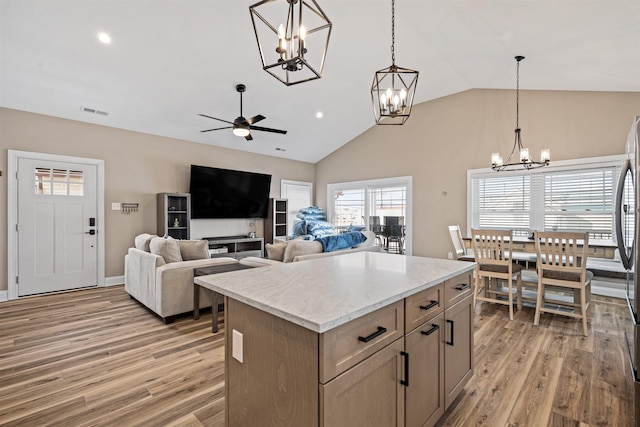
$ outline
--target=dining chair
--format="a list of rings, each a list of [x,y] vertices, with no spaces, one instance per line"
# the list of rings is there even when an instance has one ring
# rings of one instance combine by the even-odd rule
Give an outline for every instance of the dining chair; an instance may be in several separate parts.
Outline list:
[[[370,231],[374,232],[376,237],[376,240],[380,247],[384,245],[383,235],[382,237],[383,230],[383,227],[380,222],[380,217],[378,216],[369,216],[369,225]]]
[[[588,328],[587,324],[591,295],[591,281],[594,274],[586,269],[588,253],[588,233],[554,232],[535,232],[534,236],[537,255],[538,287],[534,325],[539,325],[540,313],[551,313],[581,319],[584,335],[588,337]],[[546,293],[548,286],[561,292],[573,294],[573,300],[562,299]],[[568,307],[573,310],[562,310],[561,307]]]
[[[513,263],[509,256],[512,244],[512,230],[503,230],[471,229],[472,241],[476,264],[473,303],[475,308],[477,300],[507,305],[509,309],[509,318],[513,321],[513,298],[515,295],[518,310],[522,309],[522,280],[521,276],[522,266]],[[506,289],[500,286],[500,282],[506,283]],[[516,285],[515,292],[513,288],[514,280]]]
[[[405,253],[404,252],[404,225],[391,225],[387,228],[389,229],[389,233],[387,237],[387,249],[390,254],[392,250],[396,253],[401,254]]]
[[[466,248],[461,233],[459,225],[450,225],[448,227],[451,239],[454,247],[456,258],[457,260],[470,261],[474,261],[475,259],[474,255],[472,250]]]

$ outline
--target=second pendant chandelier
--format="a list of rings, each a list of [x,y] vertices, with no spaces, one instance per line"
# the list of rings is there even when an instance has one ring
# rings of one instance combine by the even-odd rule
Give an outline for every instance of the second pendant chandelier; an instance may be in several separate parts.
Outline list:
[[[371,91],[372,100],[375,119],[377,124],[382,125],[403,125],[410,116],[417,84],[419,72],[414,70],[400,67],[395,64],[395,0],[392,0],[392,42],[391,47],[392,65],[388,68],[380,70],[375,73]]]

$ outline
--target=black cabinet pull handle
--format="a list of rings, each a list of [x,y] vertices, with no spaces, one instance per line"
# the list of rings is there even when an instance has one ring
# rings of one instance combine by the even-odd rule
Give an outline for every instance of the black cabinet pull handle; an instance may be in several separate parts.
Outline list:
[[[466,283],[468,284],[463,284],[456,287],[454,288],[457,290],[465,290],[469,288],[470,286],[470,284]]]
[[[449,341],[445,341],[446,344],[452,346],[454,346],[454,321],[452,320],[447,320],[445,321],[451,325],[451,340]]]
[[[434,332],[439,329],[439,325],[435,324],[432,324],[432,328],[427,331],[421,331],[421,334],[425,335],[429,335],[433,333]]]
[[[423,305],[419,306],[419,308],[424,310],[428,310],[438,305],[439,303],[438,301],[432,300],[431,301],[428,305],[424,306]]]
[[[409,385],[409,355],[407,352],[401,351],[401,356],[405,357],[404,374],[405,379],[404,380],[400,379],[400,384],[405,386],[408,387]]]
[[[387,329],[381,326],[377,326],[377,331],[373,333],[366,337],[358,336],[358,340],[366,343],[379,336],[383,334],[387,331]]]

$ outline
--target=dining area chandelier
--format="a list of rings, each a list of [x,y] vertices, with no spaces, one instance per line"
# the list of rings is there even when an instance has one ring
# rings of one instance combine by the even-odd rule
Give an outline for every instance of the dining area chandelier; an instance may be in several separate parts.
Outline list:
[[[525,169],[526,170],[548,166],[550,161],[550,151],[547,147],[541,151],[540,161],[534,161],[531,157],[528,148],[524,147],[521,137],[521,129],[519,125],[519,74],[520,62],[526,58],[520,55],[515,57],[517,62],[516,73],[516,119],[515,138],[513,148],[505,163],[500,153],[492,153],[491,158],[491,169],[495,171],[509,171]],[[513,158],[516,153],[516,149],[518,153],[518,158]]]

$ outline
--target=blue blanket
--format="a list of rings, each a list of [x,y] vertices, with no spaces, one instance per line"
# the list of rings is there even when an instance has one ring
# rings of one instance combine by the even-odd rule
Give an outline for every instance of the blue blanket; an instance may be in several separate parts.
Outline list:
[[[349,232],[345,233],[318,238],[314,239],[322,244],[323,252],[329,252],[341,249],[350,248],[358,245],[366,241],[366,236],[361,232]]]

